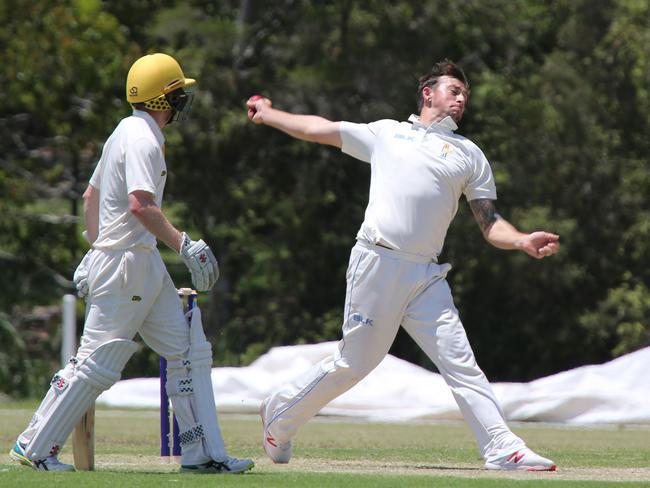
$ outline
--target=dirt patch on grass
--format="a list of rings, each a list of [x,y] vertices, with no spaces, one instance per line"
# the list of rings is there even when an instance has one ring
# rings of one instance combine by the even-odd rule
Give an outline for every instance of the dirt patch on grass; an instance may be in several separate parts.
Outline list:
[[[409,475],[439,477],[458,477],[500,479],[549,480],[634,481],[650,481],[650,468],[560,468],[554,472],[508,472],[488,471],[474,465],[440,465],[412,464],[400,462],[356,461],[331,460],[296,458],[287,465],[276,465],[266,458],[256,458],[255,473],[272,472],[305,472],[367,474],[399,476]],[[109,455],[97,460],[97,469],[145,472],[178,472],[179,464],[175,460],[167,461],[162,458],[151,456],[124,457],[124,456]]]

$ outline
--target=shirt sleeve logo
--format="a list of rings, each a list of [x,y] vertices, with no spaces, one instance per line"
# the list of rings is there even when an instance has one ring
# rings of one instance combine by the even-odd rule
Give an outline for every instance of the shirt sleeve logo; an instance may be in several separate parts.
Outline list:
[[[441,158],[446,159],[451,150],[450,144],[446,143],[442,146],[442,149],[440,155]]]

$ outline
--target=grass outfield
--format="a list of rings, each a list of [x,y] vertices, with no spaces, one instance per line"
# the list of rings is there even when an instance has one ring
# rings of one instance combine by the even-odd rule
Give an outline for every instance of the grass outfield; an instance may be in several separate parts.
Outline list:
[[[483,470],[472,435],[463,422],[391,424],[373,424],[317,418],[306,425],[294,441],[294,456],[289,465],[274,465],[265,456],[260,444],[261,431],[259,418],[250,416],[222,416],[221,425],[230,453],[240,457],[252,457],[257,465],[249,474],[233,476],[205,475],[179,475],[177,464],[162,461],[158,456],[158,412],[149,410],[109,410],[99,409],[96,420],[96,472],[56,473],[37,472],[12,462],[7,455],[0,454],[0,486],[45,486],[140,487],[183,486],[292,487],[365,487],[372,488],[395,487],[470,487],[554,486],[563,487],[650,486],[650,428],[612,428],[586,429],[512,423],[513,430],[527,441],[529,446],[558,463],[560,469],[555,473],[491,472]],[[18,433],[27,424],[36,404],[0,403],[0,449],[8,453]],[[71,446],[67,446],[60,458],[71,463]]]

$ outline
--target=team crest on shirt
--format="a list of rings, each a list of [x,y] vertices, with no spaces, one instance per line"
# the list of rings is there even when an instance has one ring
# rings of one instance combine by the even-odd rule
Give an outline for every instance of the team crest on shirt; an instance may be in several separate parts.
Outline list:
[[[448,155],[451,151],[451,148],[449,144],[447,143],[445,143],[442,147],[440,154],[440,157],[446,159]]]

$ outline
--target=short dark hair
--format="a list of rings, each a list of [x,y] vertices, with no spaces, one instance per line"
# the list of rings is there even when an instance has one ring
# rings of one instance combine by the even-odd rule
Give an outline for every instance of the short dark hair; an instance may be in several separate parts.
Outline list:
[[[436,84],[439,78],[443,76],[449,76],[459,80],[469,89],[469,82],[465,74],[461,68],[453,62],[448,59],[445,59],[436,63],[428,73],[420,77],[418,81],[417,102],[418,108],[418,112],[421,111],[424,101],[422,93],[423,88],[427,87],[431,87]]]

